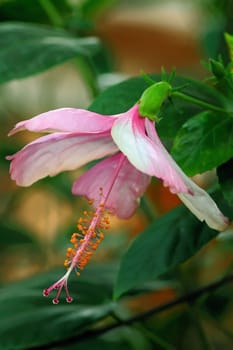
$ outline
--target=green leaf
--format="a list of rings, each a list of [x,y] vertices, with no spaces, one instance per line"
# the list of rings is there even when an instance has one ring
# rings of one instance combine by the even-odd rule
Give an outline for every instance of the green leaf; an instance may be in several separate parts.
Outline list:
[[[49,19],[46,12],[45,12],[40,3],[40,0],[19,0],[21,1],[15,0],[0,0],[0,21],[13,21],[32,22],[45,23],[49,23]],[[64,0],[56,0],[56,7],[59,12],[64,16],[68,16],[68,15],[71,10]]]
[[[230,159],[229,161],[221,165],[217,170],[217,174],[219,179],[219,183],[220,185],[224,196],[230,205],[233,207],[233,159]]]
[[[115,288],[114,296],[117,298],[131,289],[157,278],[191,257],[205,244],[210,240],[217,235],[218,232],[212,230],[200,222],[185,208],[181,206],[163,216],[156,221],[135,239],[122,260]]]
[[[90,349],[99,350],[143,350],[152,350],[152,347],[150,341],[146,335],[144,334],[143,330],[128,326],[123,326],[125,327],[120,327],[112,330],[110,334],[107,332],[97,337],[86,338],[83,340],[79,341],[71,347],[66,344],[65,348],[69,350],[85,350],[92,350]]]
[[[227,114],[221,114],[208,111],[205,111],[189,119],[182,127],[175,139],[173,148],[172,149],[172,155],[183,169],[189,176],[209,170],[213,169],[226,161],[233,156],[233,118]]]
[[[142,94],[149,86],[148,82],[142,77],[134,77],[117,84],[107,89],[98,96],[90,106],[89,109],[96,112],[106,114],[115,114],[123,112],[128,110],[134,104],[139,100]],[[186,77],[176,76],[173,82],[173,87],[184,86],[181,91],[196,98],[199,98],[207,102],[222,105],[225,99],[212,88],[196,80],[191,79]],[[161,81],[161,75],[149,75],[155,82]],[[177,106],[183,106],[187,104],[186,102],[181,100],[177,100]],[[200,109],[200,107],[195,107],[195,109]],[[174,107],[172,104],[172,110]]]
[[[148,84],[143,77],[135,77],[115,85],[107,89],[96,98],[89,108],[91,110],[103,114],[115,114],[125,112],[139,100],[144,90],[148,88]],[[172,102],[167,101],[163,107],[161,115],[158,116],[163,118],[161,120],[156,126],[160,136],[172,142],[177,132],[184,122],[202,110],[203,109],[180,99],[174,98],[173,97]],[[181,77],[177,76],[173,82],[173,87],[184,86],[182,92],[205,101],[216,105],[223,106],[226,102],[223,96],[212,88],[202,83],[185,77]],[[150,77],[156,82],[161,81],[161,75],[151,75]]]
[[[1,316],[0,339],[0,348],[5,350],[9,349],[24,349],[64,340],[82,332],[88,327],[106,317],[112,312],[115,305],[111,299],[111,292],[109,288],[108,279],[102,279],[105,271],[95,268],[92,274],[96,276],[93,280],[86,281],[76,277],[74,273],[71,277],[69,287],[70,291],[77,294],[77,298],[70,304],[65,303],[63,293],[59,305],[52,305],[50,297],[46,298],[42,297],[42,290],[50,284],[60,277],[58,272],[54,272],[36,276],[31,279],[19,282],[0,289],[0,310]],[[99,277],[97,282],[97,276]]]
[[[133,347],[129,348],[129,344],[125,342],[118,336],[118,339],[111,340],[109,337],[103,338],[105,337],[90,339],[85,339],[84,341],[78,342],[78,347],[76,343],[75,345],[71,347],[66,345],[66,349],[71,350],[77,350],[77,346],[79,350],[88,350],[92,349],[97,350],[110,350],[108,349],[115,350],[120,350],[118,349],[125,350],[133,349],[131,348]]]
[[[1,49],[0,54],[0,83],[6,82],[13,79],[23,78],[43,71],[55,65],[57,65],[75,57],[84,57],[88,58],[98,47],[98,39],[93,37],[82,38],[78,38],[65,31],[56,29],[33,24],[19,23],[13,23],[9,22],[7,23],[0,24],[0,45]]]

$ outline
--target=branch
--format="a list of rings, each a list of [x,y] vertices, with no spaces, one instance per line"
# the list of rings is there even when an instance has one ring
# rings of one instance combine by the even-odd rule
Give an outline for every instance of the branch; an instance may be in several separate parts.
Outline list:
[[[184,295],[176,298],[167,303],[157,306],[130,318],[121,320],[117,323],[111,324],[97,329],[87,330],[80,334],[72,336],[73,337],[52,342],[48,344],[28,348],[28,350],[47,350],[51,349],[55,347],[59,347],[76,343],[83,340],[93,338],[103,334],[117,328],[130,325],[140,321],[142,321],[155,315],[172,308],[180,304],[187,303],[191,303],[195,301],[204,294],[212,292],[224,285],[233,282],[233,274],[230,274],[214,282],[199,288]]]

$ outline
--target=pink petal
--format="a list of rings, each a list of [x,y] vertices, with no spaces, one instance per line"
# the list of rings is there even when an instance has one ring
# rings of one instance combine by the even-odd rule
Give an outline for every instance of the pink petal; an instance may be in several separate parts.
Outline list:
[[[122,152],[126,155],[129,160],[138,170],[151,176],[155,176],[163,180],[163,184],[170,187],[171,192],[176,193],[183,192],[188,194],[189,190],[174,165],[175,163],[162,144],[156,132],[152,121],[146,118],[139,117],[138,112],[138,107],[136,104],[125,116],[124,118],[119,118],[114,122],[111,133],[114,141]]]
[[[6,158],[12,161],[10,167],[11,178],[16,181],[18,185],[24,186],[28,186],[40,179],[46,176],[53,176],[65,170],[72,170],[81,166],[91,161],[113,153],[117,151],[117,148],[110,137],[109,133],[105,132],[104,133],[94,134],[90,136],[90,134],[62,133],[57,133],[44,136],[27,145],[21,150],[15,154]]]
[[[22,130],[26,129],[30,131],[37,132],[50,132],[54,131],[71,132],[78,132],[82,133],[84,132],[93,133],[106,131],[110,129],[114,121],[113,117],[101,115],[93,112],[81,109],[69,108],[62,108],[40,114],[30,119],[22,121],[16,124],[16,126],[10,131],[9,135],[12,135]]]
[[[119,218],[128,218],[133,214],[138,205],[138,200],[145,191],[150,181],[150,177],[142,173],[130,164],[126,158],[125,159],[121,168],[106,203],[106,208],[112,210]],[[73,183],[72,193],[76,195],[83,195],[90,199],[94,199],[94,205],[97,207],[101,200],[100,193],[100,188],[103,188],[103,196],[107,194],[110,187],[111,187],[114,173],[119,163],[121,156],[121,152],[100,162],[82,175]]]

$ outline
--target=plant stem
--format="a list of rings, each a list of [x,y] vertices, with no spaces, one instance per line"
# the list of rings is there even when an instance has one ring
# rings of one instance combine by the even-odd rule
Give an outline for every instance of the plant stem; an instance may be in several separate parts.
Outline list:
[[[176,97],[180,98],[184,100],[200,106],[210,110],[227,113],[228,112],[224,109],[215,105],[210,104],[204,101],[200,100],[196,98],[185,94],[177,91],[173,92],[172,93],[172,97]]]
[[[98,88],[96,80],[96,74],[93,66],[89,59],[86,58],[88,57],[82,58],[83,57],[79,57],[74,61],[76,62],[81,74],[83,79],[87,85],[90,90],[92,95],[91,97],[93,98],[97,96],[98,94]]]
[[[149,223],[151,223],[158,218],[158,215],[155,210],[152,206],[152,204],[149,198],[145,195],[141,197],[140,204],[140,206]]]
[[[53,25],[59,27],[63,27],[63,19],[60,15],[53,3],[52,4],[51,0],[39,0],[39,2],[44,11],[46,12],[47,16],[50,20]]]
[[[187,304],[188,308],[187,311],[190,318],[191,319],[194,326],[199,337],[199,341],[201,342],[202,348],[204,350],[213,350],[212,346],[210,343],[208,338],[203,329],[203,327],[200,319],[199,312],[197,305],[191,301],[188,301]],[[183,294],[187,294],[189,291],[189,278],[187,278],[182,268],[178,268],[177,271],[179,280],[181,284]]]
[[[83,58],[82,57],[78,57],[75,62],[76,62],[82,75],[83,79],[89,88],[91,92],[92,96],[92,98],[96,96],[98,93],[98,88],[96,82],[96,76],[94,68],[92,62],[87,57]],[[47,15],[47,16],[50,20],[51,24],[52,24],[56,27],[64,27],[64,22],[62,17],[56,8],[51,0],[39,0],[39,2],[41,6]]]

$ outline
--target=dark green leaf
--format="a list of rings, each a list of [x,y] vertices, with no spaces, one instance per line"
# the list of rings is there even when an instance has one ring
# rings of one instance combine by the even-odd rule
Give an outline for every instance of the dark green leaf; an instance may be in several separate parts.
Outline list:
[[[115,350],[120,350],[118,349],[125,350],[129,350],[128,344],[127,343],[125,344],[118,336],[118,340],[113,341],[109,338],[105,340],[105,339],[101,337],[101,338],[87,340],[89,339],[83,340],[85,341],[78,342],[78,345],[76,344],[72,346],[71,347],[66,345],[66,349],[71,350],[77,350],[77,346],[79,350],[88,350],[92,349],[97,350],[110,350],[108,349]],[[131,347],[130,350],[132,349]]]
[[[89,57],[98,46],[98,40],[92,37],[86,38],[77,38],[65,31],[42,26],[38,25],[21,23],[9,23],[0,24],[0,45],[1,49],[0,54],[0,83],[6,82],[10,80],[26,77],[33,74],[41,72],[55,65],[60,64],[70,59],[77,57]]]
[[[149,87],[148,82],[142,77],[135,77],[117,84],[107,89],[98,96],[91,105],[89,109],[100,113],[107,114],[114,114],[123,112],[127,110],[134,104],[138,101],[141,95],[145,89]],[[196,98],[199,98],[208,102],[223,105],[221,104],[225,102],[222,96],[216,93],[214,89],[200,82],[186,77],[176,76],[172,85],[175,87],[184,85],[182,91]],[[161,75],[151,75],[150,77],[156,82],[161,81]],[[184,101],[180,101],[182,105],[187,103]],[[174,106],[171,107],[174,109]]]
[[[49,19],[47,14],[44,10],[40,3],[40,0],[11,0],[3,1],[1,0],[0,5],[0,17],[1,21],[13,21],[32,22],[45,23],[49,23],[50,19]],[[66,16],[70,9],[64,0],[56,0],[56,10]]]
[[[58,272],[41,275],[35,277],[29,280],[22,281],[1,289],[0,292],[0,310],[1,316],[0,339],[0,348],[5,349],[24,349],[66,339],[78,334],[88,327],[110,314],[114,307],[111,297],[111,293],[109,289],[109,279],[103,278],[105,270],[94,268],[95,277],[88,282],[72,275],[69,286],[72,294],[77,293],[77,297],[72,304],[65,304],[63,294],[59,305],[53,305],[51,302],[52,297],[45,298],[41,295],[43,289],[60,277]]]
[[[120,327],[112,330],[110,334],[106,333],[102,335],[97,338],[87,338],[82,341],[79,341],[71,347],[66,344],[66,349],[71,350],[87,350],[137,350],[152,350],[151,344],[146,336],[143,332],[143,330],[138,330],[134,327],[128,327]]]
[[[222,315],[223,317],[226,312],[228,312],[230,308],[230,304],[232,303],[232,294],[229,293],[229,288],[228,290],[220,289],[214,293],[209,295],[202,305],[202,309],[204,306],[207,310],[208,314],[209,314],[213,317],[219,319]]]
[[[212,169],[226,161],[233,156],[233,117],[227,114],[219,114],[207,111],[201,113],[190,119],[184,124],[175,139],[172,151],[172,155],[181,166],[186,173],[190,176],[199,173]]]
[[[220,185],[223,192],[224,197],[226,198],[229,204],[233,207],[233,159],[230,159],[229,161],[223,164],[217,169],[217,173],[219,180]]]
[[[144,283],[157,278],[164,273],[193,256],[203,245],[217,235],[217,232],[210,229],[201,223],[184,207],[179,207],[160,218],[135,239],[133,243],[122,260],[115,288],[115,297],[117,298],[131,289]]]

